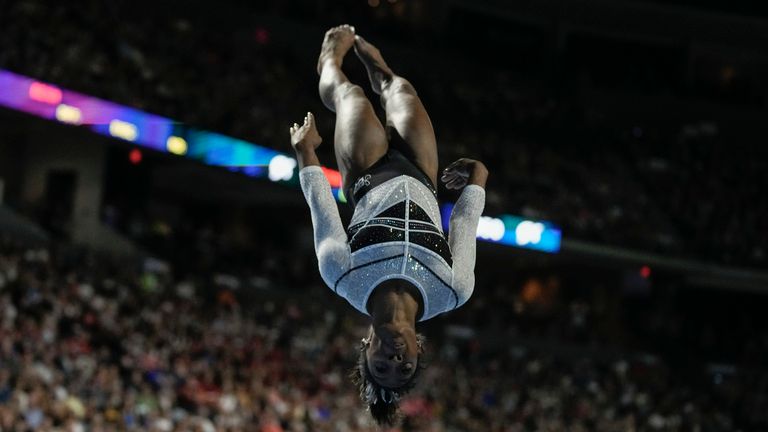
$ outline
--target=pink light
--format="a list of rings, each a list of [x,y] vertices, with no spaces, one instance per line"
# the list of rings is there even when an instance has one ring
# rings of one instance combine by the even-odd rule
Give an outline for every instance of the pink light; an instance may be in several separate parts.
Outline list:
[[[322,166],[322,171],[328,180],[331,187],[333,188],[337,188],[341,187],[342,181],[340,172]]]
[[[258,27],[255,32],[255,38],[258,44],[265,45],[269,42],[270,36],[269,31],[266,29],[262,27]]]
[[[649,266],[645,265],[643,266],[642,266],[640,270],[640,274],[642,277],[647,279],[651,274],[651,269]]]
[[[140,150],[136,149],[134,149],[130,151],[129,155],[129,159],[131,163],[135,165],[139,164],[142,160],[143,156]]]
[[[38,82],[33,82],[29,88],[29,95],[30,99],[40,102],[55,105],[61,103],[62,99],[62,91],[55,87]]]

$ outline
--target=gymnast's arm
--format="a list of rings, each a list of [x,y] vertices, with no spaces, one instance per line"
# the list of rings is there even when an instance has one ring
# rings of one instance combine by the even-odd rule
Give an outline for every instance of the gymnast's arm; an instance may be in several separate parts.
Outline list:
[[[453,209],[449,224],[449,242],[453,260],[453,288],[457,291],[458,301],[457,307],[465,303],[473,293],[475,280],[474,271],[476,256],[476,235],[478,223],[485,204],[485,187],[488,175],[488,171],[482,162],[469,159],[460,159],[447,167],[442,178],[449,189],[464,189]]]
[[[311,215],[314,232],[314,243],[321,275],[326,284],[333,289],[336,282],[347,270],[350,264],[350,253],[345,230],[342,224],[337,205],[333,197],[329,183],[320,166],[315,150],[322,141],[316,129],[313,115],[309,112],[302,126],[295,124],[291,129],[291,142],[299,162],[300,171],[299,175],[301,187],[311,211]]]

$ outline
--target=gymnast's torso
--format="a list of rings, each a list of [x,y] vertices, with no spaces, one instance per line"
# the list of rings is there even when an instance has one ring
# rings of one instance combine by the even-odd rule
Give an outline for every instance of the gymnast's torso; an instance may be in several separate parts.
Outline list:
[[[306,167],[300,171],[301,185],[311,210],[315,236],[315,244],[321,276],[328,286],[362,313],[368,314],[366,304],[373,290],[384,281],[397,278],[407,280],[421,292],[424,307],[420,322],[459,307],[469,299],[474,288],[475,238],[477,224],[484,205],[485,192],[482,187],[470,185],[464,189],[452,212],[448,238],[444,235],[441,225],[440,213],[435,193],[421,180],[409,175],[399,175],[374,186],[355,201],[354,213],[348,229],[344,229],[327,180],[319,167]]]

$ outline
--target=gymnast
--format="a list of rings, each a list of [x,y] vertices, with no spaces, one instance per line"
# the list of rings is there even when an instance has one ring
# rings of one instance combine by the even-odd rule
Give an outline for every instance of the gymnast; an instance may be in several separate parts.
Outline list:
[[[397,422],[399,398],[414,386],[419,370],[423,368],[424,338],[416,332],[416,323],[456,309],[465,303],[473,293],[477,225],[484,206],[488,171],[482,162],[466,158],[455,161],[444,170],[441,179],[448,189],[463,190],[451,214],[448,239],[443,233],[437,198],[438,155],[435,134],[429,117],[413,86],[390,69],[377,48],[356,34],[353,26],[343,25],[331,29],[325,34],[318,63],[320,97],[326,107],[336,113],[334,150],[341,176],[344,194],[354,210],[350,224],[345,231],[328,182],[321,169],[315,150],[322,142],[312,113],[308,113],[301,124],[294,123],[290,130],[291,142],[299,162],[301,187],[311,211],[315,246],[321,277],[332,290],[373,320],[367,335],[360,343],[358,363],[352,376],[360,391],[360,396],[378,425],[393,425]],[[373,91],[379,95],[386,114],[386,130],[360,86],[351,83],[342,70],[343,58],[352,47],[365,66]]]

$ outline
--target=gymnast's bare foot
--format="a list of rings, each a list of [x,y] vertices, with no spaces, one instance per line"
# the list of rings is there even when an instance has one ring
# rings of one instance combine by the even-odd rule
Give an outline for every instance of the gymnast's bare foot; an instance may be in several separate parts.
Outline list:
[[[341,66],[343,58],[355,42],[355,28],[347,24],[335,27],[328,30],[325,35],[322,45],[317,67],[318,74],[321,74],[323,66],[328,62],[331,62],[337,66]]]
[[[380,52],[376,47],[365,40],[360,36],[355,36],[354,47],[356,54],[366,67],[373,91],[377,94],[381,94],[383,85],[390,81],[394,75],[392,71],[387,65]]]

